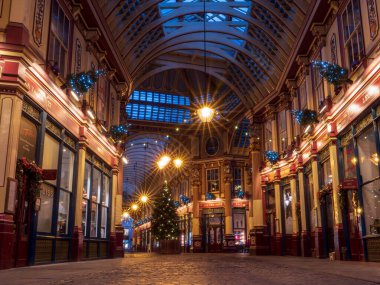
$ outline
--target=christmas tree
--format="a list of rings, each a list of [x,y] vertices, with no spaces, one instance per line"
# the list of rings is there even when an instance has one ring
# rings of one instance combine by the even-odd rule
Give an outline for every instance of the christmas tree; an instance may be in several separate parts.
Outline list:
[[[171,196],[171,193],[166,182],[163,188],[154,202],[154,206],[151,225],[152,233],[157,240],[173,240],[178,239],[179,235],[179,221],[174,201]]]

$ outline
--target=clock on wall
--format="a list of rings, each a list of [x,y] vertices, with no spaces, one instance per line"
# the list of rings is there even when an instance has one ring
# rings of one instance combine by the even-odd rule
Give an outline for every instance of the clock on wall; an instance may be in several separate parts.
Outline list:
[[[216,154],[218,152],[219,148],[219,142],[217,138],[215,137],[211,137],[207,140],[206,145],[206,153],[211,156]]]

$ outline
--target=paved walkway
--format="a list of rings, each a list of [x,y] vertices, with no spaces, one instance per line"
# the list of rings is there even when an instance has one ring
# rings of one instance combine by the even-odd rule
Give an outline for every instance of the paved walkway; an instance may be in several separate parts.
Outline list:
[[[278,285],[282,284],[301,285],[361,285],[380,284],[380,263],[343,262],[294,257],[255,257],[244,254],[184,254],[176,256],[164,256],[152,254],[127,255],[124,259],[100,260],[75,263],[69,263],[13,269],[0,271],[0,285],[51,284],[124,284],[128,285],[143,284],[226,284]]]

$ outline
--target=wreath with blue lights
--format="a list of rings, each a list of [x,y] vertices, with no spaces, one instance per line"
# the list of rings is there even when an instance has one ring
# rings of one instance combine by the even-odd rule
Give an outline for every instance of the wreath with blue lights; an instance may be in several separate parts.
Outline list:
[[[109,133],[112,139],[117,142],[120,141],[125,141],[127,138],[128,134],[128,130],[126,125],[113,125],[115,126],[111,126]]]
[[[205,198],[207,199],[205,200],[215,200],[216,198],[214,194],[209,192],[206,192]]]
[[[299,125],[304,126],[310,125],[318,122],[317,116],[318,116],[316,111],[308,109],[305,109],[301,110],[293,110],[291,111],[296,121]]]
[[[67,84],[71,89],[71,90],[77,94],[77,95],[82,96],[86,93],[91,89],[93,88],[99,78],[99,77],[103,76],[107,73],[105,69],[100,69],[98,70],[94,70],[72,74],[69,75],[67,80]]]
[[[272,164],[273,164],[277,163],[280,157],[279,153],[275,151],[266,151],[265,154],[266,159]]]
[[[326,79],[328,83],[332,84],[336,87],[338,87],[346,83],[350,84],[354,83],[349,79],[348,78],[348,73],[347,69],[343,68],[340,66],[334,63],[330,63],[326,61],[313,61],[312,63],[314,67],[318,68],[320,76]]]
[[[181,194],[179,197],[183,204],[187,205],[190,201],[190,200],[191,199],[186,196]]]

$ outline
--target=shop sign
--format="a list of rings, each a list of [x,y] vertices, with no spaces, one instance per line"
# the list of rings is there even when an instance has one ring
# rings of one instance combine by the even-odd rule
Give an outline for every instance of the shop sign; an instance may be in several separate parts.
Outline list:
[[[55,169],[43,169],[42,174],[42,179],[45,180],[51,180],[53,181],[57,179],[57,170]]]
[[[199,208],[201,209],[214,208],[219,208],[224,207],[224,202],[222,201],[208,201],[206,202],[200,202]]]
[[[249,204],[249,202],[245,200],[234,200],[236,201],[232,201],[232,207],[236,208],[240,208],[247,207]]]
[[[20,126],[19,143],[18,153],[18,157],[26,157],[28,161],[35,161],[36,159],[36,152],[37,130],[37,126],[27,119],[23,117],[22,117]]]
[[[378,98],[378,94],[376,90],[372,91],[371,88],[367,88],[366,91],[362,92],[346,109],[342,114],[336,121],[337,130],[340,131],[342,130],[350,123],[367,107],[376,99]],[[376,80],[376,81],[371,84],[375,84],[379,82],[379,80]]]
[[[342,184],[342,188],[348,190],[356,190],[358,188],[357,183],[357,179],[345,179]]]

